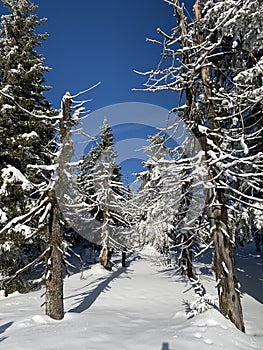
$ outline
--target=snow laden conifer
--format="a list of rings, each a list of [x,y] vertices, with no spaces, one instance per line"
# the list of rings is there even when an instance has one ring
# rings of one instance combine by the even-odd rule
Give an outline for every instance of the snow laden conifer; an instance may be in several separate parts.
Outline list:
[[[157,29],[163,38],[163,48],[162,59],[157,70],[148,73],[149,79],[146,84],[146,89],[151,91],[170,90],[179,93],[179,105],[175,106],[174,110],[199,142],[201,147],[199,155],[180,161],[191,168],[191,173],[196,169],[206,169],[200,172],[200,183],[202,183],[205,202],[205,215],[210,227],[207,232],[214,249],[214,260],[219,298],[219,306],[222,314],[229,318],[240,330],[245,331],[237,279],[234,266],[234,256],[233,251],[234,237],[231,231],[230,215],[233,211],[248,208],[259,210],[261,206],[262,152],[258,146],[262,138],[262,20],[263,13],[262,1],[237,1],[233,0],[221,1],[213,1],[197,0],[194,7],[194,21],[190,24],[185,15],[184,8],[178,0],[166,1],[173,6],[177,25],[170,34],[166,34],[161,29]]]
[[[102,246],[100,256],[102,265],[107,269],[111,269],[111,251],[113,247],[120,249],[124,246],[124,237],[122,237],[121,228],[127,225],[124,202],[125,200],[125,190],[121,180],[120,168],[116,162],[117,155],[113,148],[114,144],[114,138],[110,126],[105,118],[95,147],[92,148],[88,154],[83,156],[81,168],[78,178],[78,182],[80,191],[84,196],[87,208],[85,209],[90,213],[89,224],[86,229],[91,231],[86,234],[90,240],[94,240]]]
[[[19,277],[40,262],[45,262],[45,273],[41,281],[45,281],[46,289],[45,298],[46,314],[52,318],[59,320],[64,317],[63,292],[63,264],[64,266],[62,233],[63,225],[61,207],[70,175],[68,170],[73,152],[73,148],[70,136],[71,130],[84,111],[83,105],[88,101],[79,102],[72,100],[88,90],[72,96],[67,92],[63,98],[60,113],[56,113],[50,106],[43,93],[48,88],[44,86],[44,72],[50,70],[43,65],[43,58],[36,52],[36,48],[47,35],[35,34],[36,27],[43,22],[33,14],[37,7],[29,1],[7,1],[2,1],[9,9],[12,14],[2,17],[2,26],[0,48],[2,55],[1,59],[0,114],[0,125],[2,134],[0,155],[1,163],[0,193],[2,206],[1,211],[1,262],[6,263],[1,266],[2,283],[8,293],[12,282],[17,281]]]
[[[8,8],[10,14],[1,17],[0,41],[0,156],[0,195],[1,207],[0,228],[4,228],[7,223],[24,214],[39,203],[40,197],[38,193],[49,174],[45,171],[36,171],[28,166],[33,165],[50,165],[52,161],[52,153],[55,149],[53,141],[54,133],[54,125],[52,117],[54,112],[43,94],[49,88],[44,85],[44,73],[50,70],[44,64],[44,59],[35,49],[41,45],[41,41],[46,38],[46,34],[36,34],[36,28],[45,20],[40,20],[34,13],[38,7],[29,1],[3,0],[3,5]],[[45,238],[39,233],[35,235],[38,225],[36,220],[24,220],[24,223],[17,223],[1,234],[1,270],[4,275],[13,274],[17,269],[30,261],[43,251]]]
[[[143,237],[141,244],[151,244],[161,253],[165,256],[167,263],[171,263],[169,247],[169,234],[173,228],[173,203],[174,205],[173,198],[167,194],[167,188],[164,182],[164,173],[168,176],[167,172],[169,172],[168,168],[169,164],[167,161],[170,157],[170,150],[164,145],[165,135],[160,133],[149,137],[150,145],[147,147],[148,159],[143,166],[147,169],[144,172],[137,174],[137,178],[142,182],[136,197],[137,206],[142,215],[137,214],[137,228],[141,237]]]
[[[196,180],[195,171],[191,171],[191,167],[187,166],[186,162],[181,163],[182,151],[187,148],[186,144],[180,145],[173,149],[166,146],[169,142],[170,136],[158,134],[150,137],[151,144],[147,149],[149,157],[145,164],[147,170],[138,176],[143,178],[143,184],[140,189],[138,198],[143,198],[144,216],[138,223],[138,231],[144,232],[146,243],[151,243],[165,256],[169,264],[176,263],[179,267],[183,275],[193,278],[194,272],[192,261],[193,252],[198,246],[198,242],[202,242],[201,226],[199,223],[202,212],[202,196]],[[180,135],[185,131],[181,130]],[[185,152],[185,158],[188,152]]]
[[[240,3],[236,1],[220,2],[212,6],[208,3],[200,1],[196,6],[196,16],[201,16],[205,27],[204,35],[220,22],[216,18],[222,11],[227,15],[221,27],[221,33],[217,30],[212,30],[214,35],[210,34],[210,39],[213,44],[217,44],[213,51],[214,58],[210,59],[213,71],[210,75],[213,79],[213,102],[224,140],[221,147],[224,152],[232,155],[228,168],[225,172],[226,178],[220,179],[221,185],[228,192],[227,198],[229,225],[230,233],[237,243],[243,244],[253,239],[257,229],[254,224],[255,213],[261,206],[260,172],[262,174],[262,154],[260,146],[262,142],[262,59],[263,38],[261,34],[262,30],[262,4],[258,1]],[[223,167],[221,159],[218,168]],[[199,34],[198,39],[199,43],[202,39]]]

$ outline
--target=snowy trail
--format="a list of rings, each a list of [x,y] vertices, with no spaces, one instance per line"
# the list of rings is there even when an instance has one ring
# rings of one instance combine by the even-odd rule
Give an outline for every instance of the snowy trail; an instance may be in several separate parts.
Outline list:
[[[147,350],[154,349],[160,350],[174,335],[173,327],[171,327],[172,322],[178,302],[175,297],[173,301],[171,298],[174,294],[174,283],[171,283],[158,272],[155,267],[144,256],[139,259],[134,261],[126,268],[113,273],[109,280],[107,280],[97,287],[92,296],[88,295],[79,295],[73,296],[73,305],[76,304],[76,308],[71,309],[70,312],[76,312],[81,311],[85,312],[87,325],[94,325],[95,329],[88,338],[89,347],[86,349],[98,349],[103,348],[106,344],[108,349],[120,350],[129,349]],[[95,297],[99,291],[101,293],[98,298],[94,300],[94,293]],[[91,306],[91,301],[94,301]]]
[[[7,298],[0,300],[0,349],[13,350],[74,350],[190,350],[199,348],[203,350],[210,349],[216,350],[224,348],[228,350],[263,350],[263,327],[260,321],[263,310],[263,305],[247,295],[244,299],[245,312],[253,308],[252,315],[248,316],[249,334],[245,335],[236,330],[234,326],[215,310],[210,310],[189,320],[186,316],[183,300],[193,301],[193,292],[189,284],[179,276],[175,276],[172,270],[162,270],[155,265],[156,260],[153,256],[151,251],[146,251],[135,259],[131,259],[129,266],[109,273],[98,264],[84,272],[85,279],[80,279],[80,274],[76,274],[65,280],[65,318],[61,321],[55,321],[43,315],[44,310],[40,308],[41,301],[40,296],[43,291],[34,292],[27,295],[14,294]],[[214,282],[211,276],[206,275],[205,280],[207,289],[214,290]]]

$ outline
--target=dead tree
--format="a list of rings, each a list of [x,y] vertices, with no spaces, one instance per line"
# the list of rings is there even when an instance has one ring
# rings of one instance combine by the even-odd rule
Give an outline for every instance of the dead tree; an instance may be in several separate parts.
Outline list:
[[[71,109],[71,99],[68,93],[63,97],[62,104],[62,108],[60,123],[60,143],[62,148],[60,156],[58,160],[57,180],[54,184],[54,189],[50,190],[48,196],[51,207],[49,219],[48,242],[50,249],[46,261],[46,314],[52,318],[60,321],[64,317],[63,294],[63,257],[62,234],[62,215],[58,200],[63,198],[67,181],[64,171],[66,164],[70,161],[72,154],[72,148],[70,140],[70,131],[72,126]]]
[[[63,264],[62,241],[61,213],[61,212],[58,204],[56,194],[54,190],[49,192],[49,199],[51,206],[49,225],[48,234],[48,239],[50,247],[46,261],[46,300],[45,304],[46,308],[46,314],[54,319],[59,320],[63,319],[64,315],[63,292],[63,273],[62,269]]]

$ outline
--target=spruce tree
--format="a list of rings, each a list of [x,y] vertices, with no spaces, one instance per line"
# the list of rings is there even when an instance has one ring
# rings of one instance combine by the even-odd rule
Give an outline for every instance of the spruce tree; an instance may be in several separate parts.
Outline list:
[[[105,119],[101,128],[96,147],[92,148],[88,154],[83,156],[81,168],[78,178],[79,187],[86,201],[88,210],[91,215],[91,221],[96,221],[100,223],[100,243],[102,247],[101,254],[101,262],[105,268],[110,269],[111,265],[110,260],[110,249],[116,244],[112,242],[118,240],[115,232],[117,227],[121,225],[125,225],[123,204],[124,200],[124,187],[121,181],[121,177],[120,168],[116,162],[117,153],[113,150],[114,142],[114,137],[110,127],[106,119]],[[90,237],[94,236],[91,232]],[[114,234],[115,238],[113,239]]]
[[[54,112],[43,93],[49,88],[44,85],[45,80],[44,73],[50,70],[44,64],[44,58],[38,53],[37,48],[41,46],[41,42],[46,38],[47,34],[36,34],[37,28],[45,21],[39,19],[35,13],[37,6],[27,0],[3,0],[3,5],[8,8],[10,13],[2,16],[0,35],[0,151],[0,191],[1,213],[0,228],[4,228],[6,224],[17,217],[21,217],[40,202],[41,196],[41,188],[51,174],[46,170],[35,170],[34,166],[48,165],[52,164],[52,152],[56,149],[53,142],[54,134],[53,116]],[[34,235],[38,230],[38,224],[36,220],[24,220],[23,224],[13,225],[1,235],[1,268],[4,274],[11,274],[31,260],[43,249],[45,237],[40,235]]]
[[[192,262],[193,251],[197,249],[197,239],[201,240],[200,232],[197,221],[201,211],[201,201],[202,199],[194,173],[189,164],[181,164],[181,159],[177,160],[178,154],[184,153],[184,157],[187,157],[187,152],[182,151],[187,149],[187,145],[183,143],[172,150],[166,146],[168,136],[158,134],[149,138],[151,143],[147,148],[149,156],[145,166],[147,170],[141,175],[143,179],[143,184],[140,189],[137,200],[141,199],[140,210],[144,210],[144,217],[139,219],[138,226],[138,231],[145,235],[144,242],[151,243],[156,247],[158,251],[165,255],[168,263],[171,263],[170,245],[173,247],[173,255],[176,259],[175,263],[179,265],[182,274],[187,276],[193,279],[194,273]]]

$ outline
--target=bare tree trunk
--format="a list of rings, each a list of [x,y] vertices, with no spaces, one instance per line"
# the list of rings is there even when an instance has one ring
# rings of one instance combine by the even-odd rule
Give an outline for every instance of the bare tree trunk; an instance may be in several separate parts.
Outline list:
[[[103,247],[100,254],[100,262],[103,267],[108,270],[111,271],[112,267],[111,266],[111,258],[112,252],[110,248],[108,247]]]
[[[122,267],[126,267],[126,259],[127,251],[126,246],[122,251]]]
[[[63,98],[62,103],[62,113],[63,117],[60,121],[60,141],[62,149],[60,157],[58,161],[59,163],[56,188],[49,192],[49,200],[51,204],[51,209],[49,223],[49,235],[48,240],[50,248],[46,266],[46,314],[54,319],[59,320],[63,319],[64,315],[63,294],[63,261],[62,238],[62,227],[61,220],[62,218],[61,209],[58,202],[58,198],[61,205],[63,202],[63,197],[67,187],[68,182],[65,173],[66,164],[70,161],[73,153],[72,148],[72,144],[70,138],[70,131],[73,124],[71,117],[71,99],[68,92]]]
[[[240,293],[238,289],[238,283],[235,270],[234,251],[227,225],[227,211],[223,191],[219,189],[209,190],[207,196],[207,203],[208,207],[207,209],[212,237],[214,244],[214,263],[216,274],[220,310],[223,315],[231,320],[231,322],[235,324],[238,329],[245,332],[245,329],[240,298]]]
[[[103,265],[105,269],[110,270],[111,270],[111,255],[112,253],[109,247],[109,231],[108,220],[109,216],[107,204],[106,203],[103,209],[103,216],[102,235],[102,249],[100,255],[100,259],[101,265]]]
[[[193,266],[192,261],[192,249],[190,248],[182,248],[181,256],[181,274],[184,275],[185,275],[190,279],[194,278]]]
[[[46,314],[52,318],[57,320],[61,320],[64,316],[63,295],[63,278],[62,271],[63,257],[62,248],[61,215],[60,209],[57,200],[56,195],[54,191],[50,191],[49,196],[50,201],[52,208],[50,214],[49,237],[50,250],[47,258],[46,269]]]

